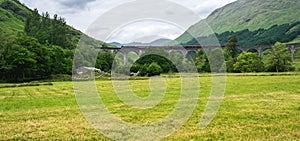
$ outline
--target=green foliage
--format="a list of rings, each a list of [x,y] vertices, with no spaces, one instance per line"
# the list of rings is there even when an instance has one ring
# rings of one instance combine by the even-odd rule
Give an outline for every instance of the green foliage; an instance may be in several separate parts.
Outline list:
[[[296,38],[288,43],[292,44],[295,43],[300,43],[300,35],[298,35],[297,38]]]
[[[263,59],[265,66],[266,70],[269,71],[283,72],[286,71],[293,71],[294,69],[293,65],[292,67],[292,62],[291,53],[290,53],[288,48],[283,44],[279,42],[277,42],[269,52],[266,56],[265,55]]]
[[[234,65],[234,70],[237,72],[244,72],[242,73],[249,72],[258,72],[263,71],[263,65],[258,54],[256,53],[246,52],[244,52],[237,57],[237,61]]]
[[[27,8],[21,4],[18,0],[5,0],[2,2],[0,1],[1,2],[0,5],[1,8],[8,10],[12,12],[21,19],[22,18],[26,18],[28,15],[28,8]]]
[[[153,76],[160,75],[163,71],[161,67],[155,62],[152,63],[148,66],[147,71],[148,76]]]
[[[147,73],[148,69],[147,71],[148,67],[145,65],[139,65],[139,71],[138,71],[140,76],[147,76],[148,72]]]
[[[207,51],[207,54],[211,70],[211,72],[223,72],[227,70],[225,70],[225,66],[226,66],[224,57],[222,49],[218,48],[214,49],[211,49]]]
[[[96,63],[96,68],[98,68],[106,72],[110,72],[112,67],[113,62],[115,57],[113,56],[115,55],[104,51],[100,51],[98,54],[97,60]]]
[[[50,56],[52,62],[50,62],[51,66],[51,73],[54,74],[71,74],[72,70],[72,65],[73,51],[72,51],[65,49],[62,48],[58,46],[52,46],[49,48],[49,52]],[[56,63],[53,63],[54,62]]]
[[[17,0],[1,0],[0,3],[0,52],[0,75],[0,81],[26,81],[49,78],[50,76],[62,74],[72,74],[72,66],[74,61],[76,62],[75,67],[90,66],[96,61],[92,57],[96,56],[95,51],[90,49],[96,47],[113,47],[110,45],[94,39],[67,25],[64,19],[55,14],[52,20],[48,12],[47,12],[40,15],[37,9],[31,10],[22,4]],[[98,57],[98,66],[105,70],[109,71],[111,67],[113,55],[111,54],[102,54]],[[82,42],[81,41],[83,51],[79,52],[74,50],[78,43],[80,38]],[[75,52],[76,54],[76,58],[73,59]]]
[[[180,52],[173,51],[169,53],[165,52],[162,48],[152,48],[147,50],[146,50],[144,55],[138,60],[133,64],[130,71],[136,73],[137,73],[141,76],[146,76],[146,75],[150,76],[157,75],[163,73],[184,72],[190,72],[195,71],[193,67],[192,61],[188,59]]]
[[[238,48],[238,41],[236,37],[234,36],[229,36],[228,39],[228,41],[226,45],[225,51],[227,51],[229,53],[230,57],[234,59],[234,61],[237,56],[238,52],[237,46]]]
[[[2,33],[15,34],[15,35],[19,33],[19,32],[23,32],[24,27],[24,23],[25,19],[30,12],[30,10],[26,7],[20,4],[15,1],[11,0],[4,0],[0,1],[0,29]]]
[[[206,54],[203,50],[202,48],[201,50],[199,50],[195,58],[194,59],[195,64],[198,71],[199,72],[210,72],[210,67],[208,59]]]
[[[235,62],[234,59],[229,56],[229,57],[226,58],[225,62],[227,70],[227,72],[236,72],[234,70],[234,66]],[[223,53],[228,54],[226,52]]]
[[[156,48],[152,48],[147,50],[146,49],[144,56],[142,56],[138,61],[137,59],[136,64],[139,64],[140,66],[145,65],[148,67],[148,65],[152,64],[154,62],[158,64],[159,64],[163,71],[163,73],[168,73],[170,71],[174,71],[175,67],[173,63],[165,57],[169,56],[167,52],[164,51],[164,49]]]
[[[182,72],[186,71],[185,68],[186,70],[186,65],[183,63],[189,60],[186,60],[185,56],[180,52],[172,51],[171,53],[170,51],[169,58],[172,63],[172,65],[169,71],[167,72]]]
[[[130,70],[129,66],[123,65],[116,65],[118,66],[114,66],[114,68],[112,70],[114,74],[121,74],[129,76],[130,74]]]
[[[34,37],[38,39],[40,43],[44,44],[48,44],[60,46],[67,48],[75,48],[70,42],[70,38],[71,38],[67,33],[68,28],[66,24],[65,19],[57,16],[59,15],[54,15],[54,19],[50,19],[50,15],[47,12],[41,16],[39,14],[37,9],[35,9],[26,20],[25,25],[25,31],[27,35]]]
[[[238,45],[242,47],[245,46],[267,45],[271,45],[276,43],[277,41],[282,42],[298,43],[297,38],[299,34],[300,36],[300,30],[299,25],[300,27],[300,22],[296,22],[292,24],[275,25],[271,27],[268,29],[260,29],[253,31],[251,31],[247,29],[235,32],[231,31],[229,33],[229,31],[219,34],[215,34],[218,39],[221,45],[226,45],[228,41],[228,37],[232,36],[236,36],[238,41]],[[202,42],[200,43],[208,44],[212,40],[208,40],[214,35],[209,35],[211,36],[207,36],[199,37],[198,40]],[[191,40],[185,43],[182,43],[182,45],[199,45],[198,41],[194,39]]]
[[[5,41],[0,49],[0,57],[1,59],[0,64],[0,68],[1,74],[0,79],[4,80],[13,81],[26,81],[36,79],[43,79],[48,77],[53,74],[70,74],[72,69],[72,53],[67,50],[65,50],[58,46],[54,46],[48,47],[39,43],[37,39],[24,35],[20,35],[17,37],[14,36],[4,37],[1,38]]]
[[[244,52],[240,54],[236,54],[236,58],[234,60],[228,50],[223,51],[219,49],[210,49],[206,51],[206,53],[202,50],[200,50],[194,59],[195,64],[199,72],[212,72],[210,71],[217,72],[224,71],[226,65],[227,72],[259,72],[266,71],[275,72],[277,71],[276,66],[277,66],[279,72],[294,71],[295,68],[291,59],[291,54],[288,49],[285,45],[280,43],[276,43],[272,49],[264,51],[262,55],[263,57],[263,62],[260,56],[256,53]],[[223,55],[226,62],[222,62],[219,60],[223,60]]]

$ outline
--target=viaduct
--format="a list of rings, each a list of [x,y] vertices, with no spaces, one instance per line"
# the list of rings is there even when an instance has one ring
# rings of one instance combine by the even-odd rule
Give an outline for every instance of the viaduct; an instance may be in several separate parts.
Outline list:
[[[138,55],[139,56],[141,56],[149,46],[123,46],[120,48],[96,48],[96,50],[100,50],[112,53],[116,53],[121,51],[124,56],[124,63],[127,64],[128,64],[128,54],[132,52]],[[150,47],[159,48],[163,48],[165,51],[170,53],[172,51],[180,52],[181,53],[185,56],[186,56],[191,53],[195,53],[196,54],[200,49],[211,48],[220,48],[220,46],[152,46]],[[272,45],[264,45],[262,46],[248,46],[238,47],[239,50],[246,52],[253,51],[257,51],[260,56],[264,50],[272,48]],[[298,47],[300,47],[300,43],[295,43],[297,44],[286,44],[289,49],[290,49],[292,56],[291,56],[294,61],[295,57],[296,49]],[[224,47],[226,46],[221,46],[222,49],[226,48]]]

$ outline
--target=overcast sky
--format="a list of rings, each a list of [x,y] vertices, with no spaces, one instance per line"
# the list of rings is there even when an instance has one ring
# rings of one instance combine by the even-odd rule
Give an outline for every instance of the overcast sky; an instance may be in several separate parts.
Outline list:
[[[50,0],[19,0],[30,8],[36,8],[41,12],[39,13],[48,11],[51,15],[56,14],[62,17],[66,18],[68,24],[84,32],[86,31],[90,24],[94,22],[100,15],[106,13],[111,9],[134,0]],[[177,29],[174,27],[161,23],[156,23],[152,21],[141,23],[135,23],[125,28],[120,31],[118,31],[118,35],[114,35],[110,40],[109,38],[107,42],[118,41],[116,42],[126,43],[135,41],[139,41],[144,42],[143,40],[138,40],[146,37],[144,36],[158,36],[155,38],[165,38],[174,39],[183,33],[184,31]],[[232,2],[237,0],[169,0],[188,8],[198,14],[201,19],[205,18],[214,10]],[[137,36],[137,34],[143,32],[143,35]],[[127,33],[130,31],[130,34]]]

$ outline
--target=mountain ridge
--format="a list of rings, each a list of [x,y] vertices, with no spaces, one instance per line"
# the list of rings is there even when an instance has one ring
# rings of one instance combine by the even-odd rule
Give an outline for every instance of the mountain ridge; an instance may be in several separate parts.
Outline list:
[[[191,26],[186,32],[176,39],[179,43],[187,43],[194,38],[189,35],[189,33],[197,37],[207,36],[208,34],[207,29],[203,29],[202,25],[206,23],[210,26],[215,33],[222,34],[220,33],[235,31],[233,32],[241,31],[247,29],[250,31],[254,31],[260,29],[268,29],[275,25],[280,25],[300,21],[300,12],[297,12],[300,5],[300,0],[291,0],[287,1],[279,0],[263,0],[265,1],[257,0],[239,0],[217,9],[213,12],[205,19],[200,21],[194,25]]]

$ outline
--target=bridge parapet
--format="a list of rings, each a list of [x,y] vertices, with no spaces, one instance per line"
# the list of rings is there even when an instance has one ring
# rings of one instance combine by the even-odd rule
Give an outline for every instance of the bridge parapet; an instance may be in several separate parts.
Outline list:
[[[97,50],[101,50],[106,51],[112,53],[122,52],[123,55],[124,53],[124,63],[127,64],[128,62],[128,54],[131,52],[133,52],[140,56],[145,53],[146,49],[151,48],[161,48],[165,50],[166,52],[170,53],[173,51],[181,52],[184,56],[187,56],[189,52],[193,52],[197,53],[200,49],[209,49],[220,48],[224,49],[226,47],[224,46],[123,46],[120,48],[96,48]],[[250,51],[252,49],[257,50],[258,54],[261,56],[264,50],[272,48],[272,45],[263,45],[261,46],[239,46],[238,49],[239,49],[246,52]],[[295,43],[297,44],[287,44],[286,43],[287,47],[291,50],[292,56],[293,61],[295,57],[296,48],[299,47],[300,47],[300,43]]]

